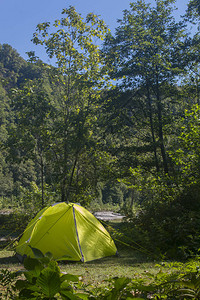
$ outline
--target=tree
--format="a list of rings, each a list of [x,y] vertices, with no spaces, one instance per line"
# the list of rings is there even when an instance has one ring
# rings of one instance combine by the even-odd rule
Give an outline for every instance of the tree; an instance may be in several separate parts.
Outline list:
[[[18,82],[18,78],[20,77],[20,72],[22,68],[26,66],[27,62],[21,57],[20,56],[15,49],[13,49],[10,45],[6,44],[1,45],[0,43],[0,76],[4,78],[4,81],[6,81],[6,83],[4,86],[7,91],[12,87],[16,86]]]
[[[196,20],[200,19],[200,2],[197,0],[190,0],[187,7],[186,13],[186,17],[191,21],[195,22],[195,18]]]
[[[50,99],[44,88],[42,81],[41,80],[35,82],[29,81],[23,89],[12,89],[13,98],[12,107],[15,117],[15,124],[10,125],[9,133],[9,137],[6,143],[9,150],[9,157],[13,162],[21,164],[29,161],[29,163],[34,162],[35,168],[38,164],[40,169],[40,174],[39,176],[41,185],[42,193],[41,206],[44,207],[44,195],[45,173],[46,160],[45,160],[49,147],[49,139],[50,131],[54,110]]]
[[[124,109],[124,113],[133,125],[139,121],[134,116],[139,116],[141,126],[147,128],[146,136],[150,134],[151,138],[151,142],[143,139],[145,145],[152,151],[154,158],[154,165],[158,173],[162,169],[165,174],[169,173],[169,162],[166,152],[166,142],[164,130],[165,125],[171,120],[171,103],[170,101],[177,92],[175,85],[177,77],[183,70],[185,66],[181,57],[185,50],[185,45],[184,41],[186,36],[183,23],[176,23],[172,14],[174,0],[156,0],[155,7],[153,7],[145,1],[138,1],[130,3],[130,10],[124,10],[123,19],[118,21],[119,25],[114,36],[108,35],[104,45],[104,52],[107,58],[107,62],[113,66],[112,76],[119,79],[119,85],[123,91],[128,92],[128,99],[124,93],[123,101],[125,105]]]
[[[97,114],[100,107],[99,101],[100,95],[100,89],[107,85],[107,71],[104,64],[99,47],[96,43],[97,40],[102,40],[107,32],[107,28],[103,21],[90,12],[86,17],[84,22],[80,14],[77,13],[74,7],[70,6],[68,9],[64,9],[62,13],[65,16],[60,20],[56,20],[51,28],[49,22],[39,24],[33,38],[33,43],[44,45],[49,58],[53,58],[57,66],[57,71],[54,70],[51,74],[55,89],[58,93],[56,108],[56,117],[51,136],[51,145],[52,163],[54,171],[54,177],[60,185],[60,189],[62,194],[62,201],[70,201],[77,192],[74,188],[78,186],[80,182],[85,182],[85,194],[90,195],[86,185],[86,182],[91,189],[91,182],[89,173],[93,168],[85,167],[85,159],[87,159],[88,165],[91,164],[91,157],[95,158],[95,124],[97,120]],[[84,192],[82,187],[81,191]]]
[[[170,152],[171,157],[175,161],[176,169],[176,176],[175,180],[177,183],[181,192],[181,196],[179,198],[184,200],[183,206],[185,206],[189,209],[194,210],[200,210],[199,184],[200,172],[199,164],[200,160],[200,154],[199,139],[200,137],[199,132],[200,122],[199,124],[200,109],[199,105],[196,104],[185,110],[185,114],[181,121],[182,122],[177,125],[181,126],[181,131],[177,137],[176,147],[175,150]],[[188,203],[188,199],[190,200]]]
[[[6,163],[6,159],[5,159],[7,154],[6,150],[2,147],[7,140],[8,136],[8,124],[12,122],[12,116],[10,106],[10,102],[5,90],[4,89],[1,82],[0,83],[0,180],[1,184],[0,189],[0,197],[5,198],[11,196],[13,184],[12,176],[11,172],[9,168],[10,167],[8,163]]]
[[[188,81],[184,82],[186,86],[190,86],[193,94],[195,95],[195,100],[197,104],[200,104],[200,95],[199,86],[200,78],[199,67],[200,61],[199,57],[200,45],[200,22],[199,24],[200,18],[200,5],[199,1],[194,0],[190,0],[184,17],[189,24],[189,25],[193,24],[195,26],[192,28],[190,28],[191,32],[187,42],[189,46],[189,50],[187,54],[187,60],[188,62],[186,78],[187,80]]]
[[[7,70],[14,71],[15,73],[19,73],[20,69],[25,65],[26,65],[26,61],[21,57],[20,56],[17,51],[7,44],[2,44],[4,45],[0,45],[0,61]]]

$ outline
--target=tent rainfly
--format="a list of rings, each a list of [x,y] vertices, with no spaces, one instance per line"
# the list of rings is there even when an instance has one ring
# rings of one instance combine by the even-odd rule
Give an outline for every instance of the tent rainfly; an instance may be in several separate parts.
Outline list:
[[[117,250],[113,240],[107,231],[103,226],[89,211],[77,204],[69,203],[69,204],[62,202],[42,209],[30,223],[25,230],[16,248],[17,256],[22,258],[28,256],[33,257],[31,247],[39,249],[43,253],[51,252],[55,260],[59,260],[80,261],[85,262],[116,254]]]

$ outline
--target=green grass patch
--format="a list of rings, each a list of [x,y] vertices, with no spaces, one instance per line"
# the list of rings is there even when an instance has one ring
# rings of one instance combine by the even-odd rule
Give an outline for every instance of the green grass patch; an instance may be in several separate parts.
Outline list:
[[[149,261],[144,255],[133,250],[128,248],[124,248],[119,251],[119,256],[114,256],[108,257],[93,261],[85,263],[81,263],[77,262],[74,263],[70,262],[63,262],[59,263],[61,271],[75,275],[82,276],[84,283],[94,285],[104,281],[109,278],[114,277],[127,277],[132,278],[136,276],[141,276],[142,273],[152,272],[156,272],[159,268],[155,266],[156,262]],[[18,259],[15,256],[15,252],[8,250],[0,250],[0,269],[6,268],[12,271],[20,270],[23,269],[23,265],[19,263]]]
[[[152,272],[155,267],[155,262],[146,261],[148,260],[144,256],[137,252],[127,248],[128,249],[119,250],[119,256],[108,257],[93,261],[85,263],[68,263],[60,265],[62,271],[76,275],[82,275],[85,283],[95,285],[93,284],[98,284],[103,281],[109,278],[114,277],[123,277],[123,276],[131,278],[139,274],[151,270]]]

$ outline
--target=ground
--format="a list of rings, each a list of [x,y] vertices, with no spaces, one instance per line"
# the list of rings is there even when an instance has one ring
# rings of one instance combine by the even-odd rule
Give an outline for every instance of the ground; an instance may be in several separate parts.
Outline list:
[[[75,275],[82,276],[84,283],[94,285],[113,277],[120,276],[118,277],[124,276],[132,278],[136,276],[140,273],[140,275],[144,272],[159,270],[159,268],[155,267],[155,263],[150,260],[150,258],[132,249],[124,248],[119,248],[119,256],[114,256],[103,258],[98,260],[92,261],[86,263],[82,263],[76,262],[77,263],[67,262],[60,262],[59,265],[62,272],[66,272]],[[2,250],[0,253],[0,269],[4,269],[7,268],[14,271],[23,270],[23,265],[16,259],[14,251]]]

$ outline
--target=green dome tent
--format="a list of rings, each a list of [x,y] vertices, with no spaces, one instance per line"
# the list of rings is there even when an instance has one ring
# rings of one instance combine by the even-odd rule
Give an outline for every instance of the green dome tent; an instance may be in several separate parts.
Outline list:
[[[31,247],[39,249],[43,253],[51,252],[55,260],[63,260],[80,261],[85,262],[116,254],[117,250],[113,241],[109,234],[100,222],[87,210],[79,205],[71,203],[69,204],[63,203],[59,203],[42,209],[30,223],[25,230],[16,248],[17,257],[23,257],[28,256],[33,257]]]

